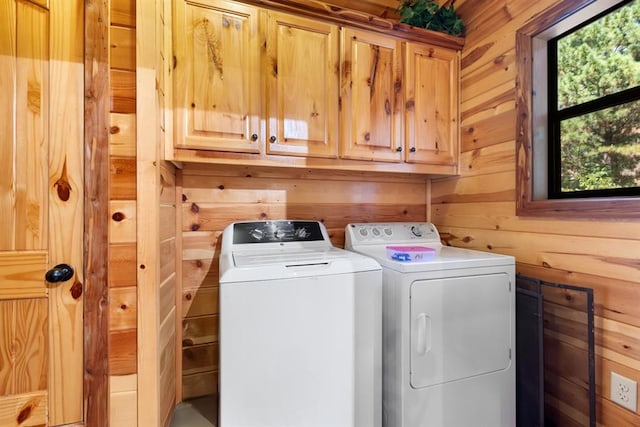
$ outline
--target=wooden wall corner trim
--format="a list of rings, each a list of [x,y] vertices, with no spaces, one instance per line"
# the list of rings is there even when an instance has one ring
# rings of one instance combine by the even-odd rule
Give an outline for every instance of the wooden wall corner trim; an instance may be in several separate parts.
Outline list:
[[[108,1],[85,0],[85,48],[84,57],[85,103],[84,107],[85,119],[84,139],[85,185],[85,231],[84,342],[84,400],[85,424],[96,427],[109,426],[108,404],[109,400],[108,355],[108,211],[109,207],[107,186],[109,175],[109,78]]]

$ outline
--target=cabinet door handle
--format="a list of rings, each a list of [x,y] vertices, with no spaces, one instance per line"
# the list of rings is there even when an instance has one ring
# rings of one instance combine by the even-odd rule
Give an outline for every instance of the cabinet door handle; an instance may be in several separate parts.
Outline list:
[[[255,133],[251,135],[251,139],[252,141],[256,141],[258,139],[258,135]]]
[[[398,152],[402,152],[402,147],[397,147],[395,151]]]
[[[270,142],[273,143],[275,143],[277,139],[276,140],[276,136],[271,136],[270,138]]]
[[[411,147],[410,150],[411,153],[416,152],[416,147]]]

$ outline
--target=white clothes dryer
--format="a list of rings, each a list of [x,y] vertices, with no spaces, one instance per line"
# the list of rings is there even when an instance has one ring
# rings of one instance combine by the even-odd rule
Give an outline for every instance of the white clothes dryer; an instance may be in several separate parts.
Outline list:
[[[220,260],[220,366],[219,373],[220,401],[219,426],[227,427],[381,427],[381,310],[382,274],[380,265],[370,258],[332,246],[325,228],[319,221],[283,221],[232,222],[223,232]]]
[[[442,246],[437,228],[429,223],[380,223],[376,224],[350,224],[346,227],[345,248],[375,258],[383,266],[383,427],[511,427],[516,425],[515,382],[515,265],[514,257],[458,248]]]

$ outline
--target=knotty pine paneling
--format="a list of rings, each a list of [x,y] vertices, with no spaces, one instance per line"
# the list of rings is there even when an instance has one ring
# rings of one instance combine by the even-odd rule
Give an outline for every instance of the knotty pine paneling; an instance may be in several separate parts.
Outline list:
[[[114,426],[135,426],[137,422],[137,405],[135,404],[137,400],[137,374],[130,374],[132,375],[111,376],[109,381],[110,391],[110,410],[109,416],[110,424]]]
[[[111,25],[130,27],[135,27],[136,23],[136,0],[110,0],[110,11]]]
[[[110,0],[109,5],[110,14],[109,39],[109,62],[110,72],[109,159],[110,169],[108,186],[109,194],[109,308],[109,373],[110,377],[109,416],[109,426],[125,425],[136,426],[138,413],[137,400],[137,356],[138,289],[137,284],[137,238],[136,233],[137,211],[137,165],[136,152],[137,148],[136,133],[136,59],[135,0]]]
[[[112,155],[110,158],[110,173],[109,182],[110,200],[135,200],[137,195],[136,178],[136,162],[135,158],[125,157],[117,157]]]
[[[110,288],[109,293],[109,331],[135,329],[137,320],[137,290],[135,286],[132,287],[118,287]]]
[[[136,200],[110,200],[109,205],[110,222],[109,225],[109,239],[111,243],[136,243],[136,223],[137,217],[136,204]]]
[[[117,157],[126,157],[135,158],[136,154],[136,114],[111,113],[110,118],[109,141],[109,155]]]
[[[136,33],[134,29],[112,25],[110,29],[110,65],[112,69],[135,71],[136,63],[136,53],[135,49]]]
[[[131,71],[111,69],[109,74],[110,82],[110,111],[113,113],[127,113],[132,114],[136,112],[136,71]]]
[[[179,178],[182,184],[182,205],[180,214],[182,231],[182,278],[181,304],[182,327],[183,397],[188,398],[217,392],[218,291],[218,265],[222,231],[231,222],[248,220],[305,219],[322,221],[327,228],[333,245],[344,246],[344,227],[351,222],[392,221],[424,221],[427,217],[427,183],[423,177],[366,176],[362,174],[332,173],[317,171],[281,171],[263,168],[209,167],[185,165]]]
[[[602,426],[640,425],[640,416],[615,405],[610,400],[610,371],[614,371],[640,382],[640,352],[636,348],[640,333],[640,280],[638,258],[640,251],[640,220],[601,221],[554,218],[515,217],[515,86],[517,77],[513,68],[515,51],[515,31],[555,2],[551,0],[532,2],[524,0],[458,0],[455,7],[467,25],[466,43],[461,54],[461,176],[433,180],[430,200],[431,218],[451,245],[514,255],[519,273],[550,281],[593,288],[595,309],[597,421]],[[585,343],[568,333],[577,325],[575,319],[565,319],[558,326],[564,341],[547,341],[550,352],[557,355],[557,362],[546,369],[557,374],[547,381],[548,414],[562,426],[584,425],[586,411],[578,397],[582,380],[569,375],[574,354],[581,352]]]
[[[135,374],[137,371],[137,329],[128,329],[126,330],[114,330],[109,332],[109,368],[111,376],[117,376]]]
[[[111,244],[109,248],[109,260],[108,264],[109,272],[109,287],[122,287],[135,286],[136,282],[136,243],[118,243],[116,244]]]

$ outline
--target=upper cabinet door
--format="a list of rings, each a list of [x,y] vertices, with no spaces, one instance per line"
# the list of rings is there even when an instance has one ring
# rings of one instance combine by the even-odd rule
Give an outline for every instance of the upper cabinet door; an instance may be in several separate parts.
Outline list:
[[[393,38],[379,34],[345,28],[341,32],[341,78],[340,83],[341,157],[347,159],[398,162],[402,161],[402,122],[403,108],[401,42]]]
[[[180,0],[175,3],[174,29],[175,81],[175,145],[179,148],[194,148],[238,152],[258,152],[260,140],[265,138],[260,128],[261,107],[260,82],[260,49],[258,29],[258,9],[237,3],[218,0],[214,1],[202,1],[200,6]]]
[[[274,12],[268,12],[267,49],[265,72],[268,115],[267,140],[267,153],[314,157],[337,157],[338,123],[338,27],[334,25]]]
[[[458,87],[459,61],[457,51],[433,46],[413,43],[406,43],[406,91],[405,124],[406,146],[405,161],[413,163],[426,163],[438,165],[457,165],[459,145],[458,120]]]

